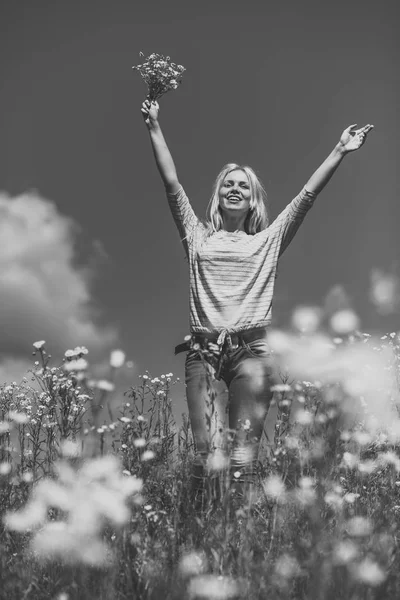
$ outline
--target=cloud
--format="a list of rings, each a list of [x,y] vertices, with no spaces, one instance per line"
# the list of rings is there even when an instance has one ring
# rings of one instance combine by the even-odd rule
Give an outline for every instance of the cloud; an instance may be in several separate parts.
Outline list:
[[[59,213],[55,204],[41,197],[34,191],[13,198],[0,191],[0,354],[3,358],[2,365],[6,366],[5,357],[28,359],[34,341],[46,339],[46,348],[52,355],[61,357],[66,349],[81,345],[87,346],[92,357],[110,349],[117,340],[117,332],[113,326],[101,327],[96,321],[100,313],[91,296],[90,285],[95,274],[96,262],[92,257],[99,252],[94,244],[86,266],[77,265],[76,247],[80,228],[74,220]],[[3,377],[4,371],[2,367],[0,371]]]

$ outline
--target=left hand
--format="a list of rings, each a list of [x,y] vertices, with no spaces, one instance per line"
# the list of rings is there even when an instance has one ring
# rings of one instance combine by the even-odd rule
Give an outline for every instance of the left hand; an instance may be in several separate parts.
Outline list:
[[[354,129],[358,124],[353,124],[344,130],[342,134],[340,139],[339,144],[344,152],[351,152],[359,149],[364,143],[369,132],[374,126],[369,124],[364,126],[359,129]]]

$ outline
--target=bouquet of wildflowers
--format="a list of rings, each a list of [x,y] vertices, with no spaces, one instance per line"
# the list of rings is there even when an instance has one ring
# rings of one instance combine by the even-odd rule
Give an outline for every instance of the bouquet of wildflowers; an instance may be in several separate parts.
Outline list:
[[[150,101],[155,101],[168,91],[177,88],[181,82],[182,75],[186,69],[181,65],[177,65],[171,62],[170,56],[165,57],[162,55],[153,53],[146,58],[143,64],[131,67],[139,72],[148,87],[148,97]],[[140,52],[139,56],[144,57],[144,53]]]

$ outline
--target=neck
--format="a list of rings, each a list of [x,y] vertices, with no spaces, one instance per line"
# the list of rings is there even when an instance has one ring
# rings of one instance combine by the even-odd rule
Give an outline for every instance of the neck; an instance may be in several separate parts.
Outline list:
[[[230,232],[241,231],[245,231],[245,223],[246,217],[239,218],[231,217],[224,215],[223,220],[223,229],[226,231]]]

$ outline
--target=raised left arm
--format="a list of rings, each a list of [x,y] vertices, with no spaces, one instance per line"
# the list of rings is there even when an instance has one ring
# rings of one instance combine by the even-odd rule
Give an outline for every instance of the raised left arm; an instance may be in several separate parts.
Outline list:
[[[317,194],[325,187],[340,164],[346,154],[359,149],[364,143],[369,132],[374,126],[369,124],[355,131],[356,124],[353,124],[344,130],[338,143],[330,154],[310,178],[304,187],[310,192]]]

